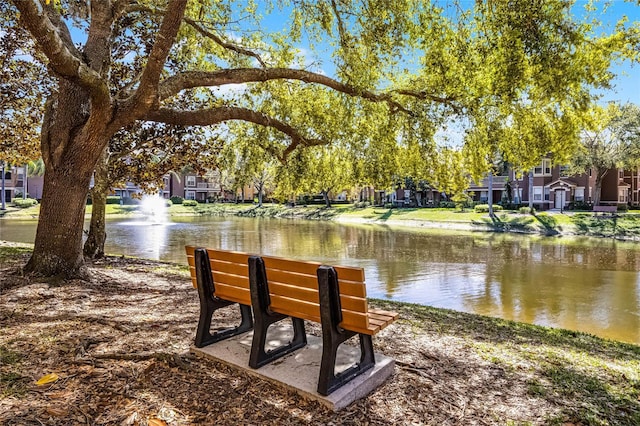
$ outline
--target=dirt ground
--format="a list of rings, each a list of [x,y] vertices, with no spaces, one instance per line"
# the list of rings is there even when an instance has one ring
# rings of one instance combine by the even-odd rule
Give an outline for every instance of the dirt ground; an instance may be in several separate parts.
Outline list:
[[[153,262],[112,257],[91,265],[93,281],[43,282],[20,276],[18,270],[29,255],[21,254],[0,262],[0,425],[181,425],[192,424],[241,425],[338,424],[361,425],[430,424],[434,425],[581,424],[566,405],[583,403],[577,394],[573,402],[558,394],[537,392],[531,385],[533,370],[522,360],[511,366],[483,354],[479,347],[490,346],[515,336],[500,326],[487,332],[469,316],[435,319],[402,305],[392,306],[377,301],[378,307],[400,309],[402,318],[374,338],[375,350],[397,359],[395,374],[372,394],[337,413],[272,384],[226,366],[192,356],[189,351],[195,332],[198,314],[197,296],[183,267]],[[50,372],[58,375],[58,381],[39,386],[34,382]],[[239,317],[232,308],[226,308],[221,322],[234,322]],[[624,406],[634,414],[640,412],[640,402]]]

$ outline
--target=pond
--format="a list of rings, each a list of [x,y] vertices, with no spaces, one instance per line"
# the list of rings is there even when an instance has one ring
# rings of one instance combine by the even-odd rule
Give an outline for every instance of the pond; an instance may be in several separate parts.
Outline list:
[[[368,296],[428,305],[531,323],[584,331],[604,337],[640,344],[640,244],[593,238],[565,238],[433,230],[413,230],[367,225],[357,225],[282,219],[208,218],[181,218],[165,224],[152,224],[138,220],[113,220],[108,223],[106,252],[186,264],[184,245],[189,244],[361,267],[365,268]],[[33,243],[35,232],[35,221],[0,220],[0,239]]]

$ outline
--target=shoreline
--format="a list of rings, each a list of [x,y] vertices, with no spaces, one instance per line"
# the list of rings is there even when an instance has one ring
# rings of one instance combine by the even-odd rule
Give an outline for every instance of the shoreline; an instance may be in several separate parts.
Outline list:
[[[498,212],[494,221],[485,213],[463,212],[451,209],[420,209],[402,208],[386,209],[379,207],[357,208],[350,205],[341,205],[332,207],[267,205],[260,207],[244,204],[200,204],[193,207],[174,205],[168,209],[168,218],[220,216],[254,217],[329,221],[337,223],[384,226],[392,228],[417,229],[433,229],[478,232],[487,232],[550,236],[560,236],[605,238],[631,242],[640,242],[640,214],[626,213],[612,216],[596,215],[589,212],[539,212],[533,215],[513,212]],[[124,219],[145,217],[132,206],[121,207],[115,206],[107,210],[106,219]],[[0,216],[0,221],[24,220],[33,221],[38,219],[38,210],[24,211],[15,209]],[[90,219],[90,212],[86,212],[85,219]],[[449,218],[459,216],[454,221]]]

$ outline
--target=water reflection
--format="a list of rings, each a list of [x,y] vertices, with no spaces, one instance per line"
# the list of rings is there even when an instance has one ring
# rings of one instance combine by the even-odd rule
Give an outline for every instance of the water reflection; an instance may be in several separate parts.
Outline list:
[[[503,234],[459,233],[436,231],[409,232],[382,227],[346,225],[269,219],[217,218],[195,218],[163,226],[134,226],[126,222],[111,222],[108,226],[107,252],[184,263],[184,244],[191,244],[363,267],[366,272],[369,296],[425,304],[527,322],[579,330],[621,340],[640,343],[640,245],[609,240],[550,238]],[[0,221],[0,238],[20,241],[14,228]]]

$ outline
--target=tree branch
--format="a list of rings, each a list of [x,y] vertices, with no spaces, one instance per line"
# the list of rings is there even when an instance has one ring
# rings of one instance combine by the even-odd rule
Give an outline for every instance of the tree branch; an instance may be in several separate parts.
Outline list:
[[[185,10],[187,0],[170,0],[150,54],[144,71],[142,75],[138,89],[134,95],[131,104],[132,111],[127,112],[139,113],[147,111],[153,104],[156,98],[160,76],[171,48],[175,41]]]
[[[197,32],[206,37],[210,39],[225,49],[233,51],[240,54],[255,58],[263,68],[266,68],[266,64],[258,54],[252,51],[242,47],[225,41],[217,35],[206,29],[197,22],[195,20],[185,17],[184,21],[193,27]]]
[[[161,82],[158,93],[160,101],[176,95],[183,90],[198,87],[205,87],[260,82],[282,79],[301,81],[305,83],[315,83],[345,94],[375,102],[386,102],[393,111],[400,110],[410,115],[414,114],[392,98],[391,93],[378,94],[343,83],[321,74],[299,69],[281,68],[268,68],[264,69],[254,68],[239,68],[208,72],[195,71],[180,73],[170,77]]]
[[[402,95],[422,100],[429,100],[438,103],[447,105],[453,109],[457,113],[461,113],[461,106],[457,103],[457,99],[453,97],[444,97],[436,95],[431,94],[424,91],[414,91],[406,89],[397,89],[392,92]]]
[[[263,146],[264,149],[268,151],[281,161],[284,162],[291,153],[299,146],[310,146],[325,145],[329,142],[320,139],[308,138],[303,135],[295,128],[279,120],[256,111],[245,108],[237,107],[219,107],[213,109],[194,111],[182,111],[167,109],[161,109],[149,112],[144,119],[146,120],[178,125],[193,126],[213,125],[236,120],[249,122],[263,126],[273,128],[285,134],[290,137],[291,141],[281,154],[277,153],[272,147]]]
[[[75,54],[76,50],[71,41],[62,38],[56,25],[52,22],[44,8],[53,6],[43,6],[35,0],[13,0],[14,5],[20,12],[20,20],[37,42],[43,52],[49,60],[49,64],[54,71],[61,76],[76,82],[86,89],[91,93],[97,88],[105,84],[100,75],[89,67],[80,57]]]

